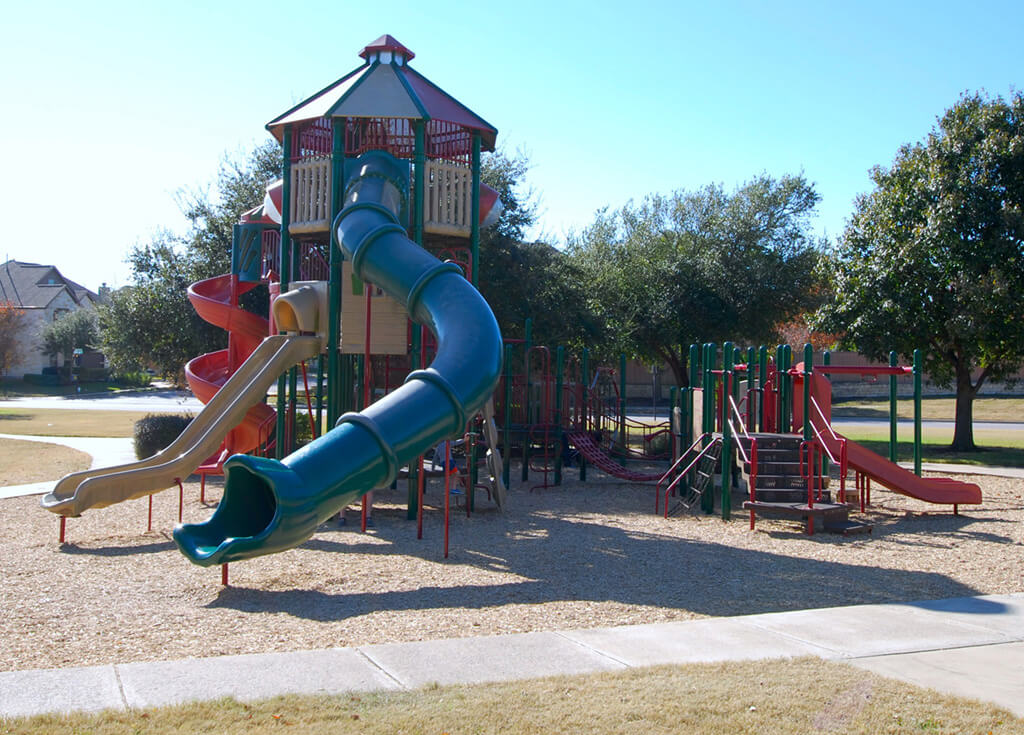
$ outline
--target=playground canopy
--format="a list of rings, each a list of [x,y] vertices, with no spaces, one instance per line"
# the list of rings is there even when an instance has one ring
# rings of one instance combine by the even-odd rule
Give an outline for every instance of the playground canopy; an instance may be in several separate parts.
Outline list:
[[[283,141],[285,126],[300,125],[329,117],[420,120],[440,125],[445,123],[481,134],[481,150],[494,151],[497,132],[495,128],[408,65],[414,54],[390,35],[383,35],[359,52],[366,63],[268,123],[266,127],[279,141]]]

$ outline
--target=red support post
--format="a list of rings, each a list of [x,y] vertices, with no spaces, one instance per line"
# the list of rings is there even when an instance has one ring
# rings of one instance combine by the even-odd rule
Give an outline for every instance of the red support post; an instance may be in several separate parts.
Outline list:
[[[228,563],[221,564],[221,584],[225,587],[229,586],[228,577]]]
[[[59,531],[59,543],[64,545],[66,536],[66,516],[60,516]]]
[[[151,493],[148,497],[148,517],[147,532],[152,531],[153,504],[153,497]]]

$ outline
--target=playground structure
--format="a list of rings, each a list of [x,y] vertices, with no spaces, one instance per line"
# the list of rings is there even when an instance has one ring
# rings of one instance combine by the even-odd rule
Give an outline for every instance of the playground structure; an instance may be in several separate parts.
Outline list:
[[[866,524],[849,521],[849,513],[870,504],[871,483],[926,502],[953,506],[981,503],[979,486],[947,478],[921,478],[921,358],[918,352],[913,366],[899,366],[894,352],[888,366],[833,367],[828,351],[817,365],[809,345],[804,347],[804,361],[793,365],[791,346],[781,344],[772,356],[766,347],[738,350],[732,343],[692,345],[689,354],[689,386],[670,391],[672,424],[628,416],[625,407],[625,357],[620,358],[619,369],[589,368],[586,349],[576,361],[560,347],[554,351],[556,368],[551,371],[550,349],[530,344],[528,323],[526,340],[505,345],[505,373],[501,388],[505,454],[522,456],[522,481],[532,472],[542,475],[540,487],[560,484],[565,446],[573,446],[578,454],[581,479],[586,479],[587,464],[621,480],[656,484],[655,512],[670,515],[669,496],[679,495],[677,508],[697,506],[709,514],[718,506],[724,519],[731,517],[734,490],[746,490],[743,508],[749,511],[752,529],[757,515],[787,517],[806,522],[808,532],[813,534],[816,520],[831,532],[852,533],[871,530]],[[831,421],[832,395],[828,375],[845,373],[890,378],[890,428],[889,457],[882,457],[836,432]],[[912,376],[915,386],[914,471],[897,465],[896,396],[898,376]],[[641,462],[643,467],[634,470],[631,461]]]
[[[494,222],[501,209],[495,192],[480,184],[480,154],[493,149],[497,130],[409,66],[414,54],[390,36],[383,36],[360,51],[365,64],[266,125],[282,144],[282,181],[269,187],[263,205],[243,215],[233,234],[232,273],[192,284],[188,298],[203,318],[229,331],[228,349],[191,360],[185,372],[196,395],[208,403],[173,445],[149,460],[64,477],[41,504],[63,517],[164,490],[193,473],[226,475],[223,500],[208,522],[175,528],[174,537],[184,555],[206,566],[283,550],[304,541],[322,521],[375,488],[394,484],[402,466],[409,466],[409,517],[417,514],[419,457],[442,438],[464,435],[489,400],[501,372],[501,339],[494,317],[476,289],[480,228]],[[295,417],[299,397],[297,365],[318,357],[316,413],[307,381],[305,392],[314,437],[324,418],[332,430],[295,452]],[[268,285],[272,303],[270,320],[239,308],[239,297],[262,282]],[[384,384],[380,401],[371,389],[374,359],[384,357]],[[277,380],[276,412],[265,404],[266,393]],[[405,381],[392,391],[391,356]],[[501,467],[496,446],[490,447],[488,467]],[[273,458],[243,454],[273,452]],[[320,400],[325,376],[328,394]]]
[[[496,130],[408,66],[414,54],[388,35],[361,50],[362,66],[266,125],[282,144],[282,180],[268,188],[263,205],[243,214],[234,232],[231,273],[192,284],[187,295],[199,315],[229,332],[228,349],[195,358],[185,368],[191,387],[207,406],[174,443],[155,457],[122,466],[68,475],[42,501],[43,506],[63,518],[179,485],[192,472],[226,475],[223,499],[209,520],[175,528],[175,543],[197,565],[223,564],[293,547],[308,538],[320,523],[374,489],[396,484],[403,471],[408,480],[407,516],[421,519],[424,453],[445,438],[466,436],[467,512],[473,505],[480,434],[485,435],[489,491],[500,508],[512,470],[500,455],[521,457],[521,481],[540,476],[539,490],[559,485],[566,460],[578,463],[581,481],[590,466],[629,482],[656,483],[656,511],[673,494],[711,514],[717,493],[723,518],[730,518],[734,485],[747,481],[749,515],[783,515],[847,530],[846,469],[853,468],[863,510],[872,482],[932,503],[980,503],[980,489],[964,482],[920,478],[920,454],[913,474],[833,432],[827,362],[814,366],[812,353],[794,367],[788,346],[769,359],[766,348],[748,349],[746,362],[730,342],[723,346],[721,370],[715,345],[690,348],[690,386],[672,393],[672,422],[645,421],[626,415],[625,356],[616,368],[591,366],[586,349],[576,358],[531,342],[529,322],[523,340],[502,342],[494,316],[477,291],[480,231],[501,209],[495,193],[480,183],[480,152],[494,149]],[[263,282],[272,298],[269,319],[241,308],[239,298]],[[296,421],[301,395],[309,413],[313,442],[296,447]],[[317,358],[315,391],[309,387],[306,361]],[[837,467],[840,490],[834,499],[826,487]],[[276,381],[276,411],[266,404],[266,394]],[[908,371],[893,364],[890,375]]]

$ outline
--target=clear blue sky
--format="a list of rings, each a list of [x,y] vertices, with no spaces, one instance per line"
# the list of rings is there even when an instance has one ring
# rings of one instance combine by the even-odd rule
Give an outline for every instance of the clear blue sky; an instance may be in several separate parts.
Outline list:
[[[221,156],[246,150],[265,138],[264,123],[360,64],[359,49],[385,32],[415,51],[413,66],[499,128],[499,144],[528,152],[533,166],[528,182],[541,195],[540,231],[557,241],[591,221],[597,208],[718,181],[731,188],[757,174],[805,173],[823,197],[815,227],[831,236],[839,235],[856,194],[870,189],[869,168],[890,163],[900,143],[922,140],[938,116],[966,89],[1006,96],[1024,73],[1024,7],[1019,0],[962,2],[688,2],[424,2],[420,0],[321,2],[68,2],[20,3],[6,9],[0,35],[0,93],[6,168],[0,187],[10,208],[0,257],[57,264],[65,274],[91,288],[128,283],[127,250],[161,228],[183,229],[174,192],[212,183]]]

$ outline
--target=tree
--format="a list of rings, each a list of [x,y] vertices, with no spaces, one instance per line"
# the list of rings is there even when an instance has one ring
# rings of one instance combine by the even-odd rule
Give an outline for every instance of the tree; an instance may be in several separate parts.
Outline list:
[[[83,308],[68,312],[55,318],[53,322],[45,327],[41,333],[44,354],[52,357],[63,356],[63,370],[65,379],[70,379],[75,349],[94,349],[99,341],[96,314],[90,309]]]
[[[110,303],[99,308],[104,351],[115,370],[131,370],[149,364],[182,383],[184,363],[197,355],[223,348],[227,340],[226,332],[205,322],[197,315],[187,299],[187,287],[195,281],[229,272],[233,227],[241,213],[262,202],[266,185],[280,175],[280,146],[274,141],[269,141],[247,154],[223,157],[218,171],[215,198],[206,187],[179,192],[178,203],[191,224],[184,236],[161,231],[149,243],[133,246],[128,258],[133,270],[133,283],[111,294]],[[267,289],[261,288],[246,294],[243,304],[259,313],[267,313]]]
[[[650,195],[639,206],[629,203],[617,212],[600,211],[591,225],[570,238],[570,253],[585,276],[594,309],[608,328],[608,345],[648,361],[669,364],[679,385],[687,385],[686,365],[688,345],[693,342],[734,340],[755,343],[773,338],[776,326],[807,310],[820,297],[815,270],[820,248],[808,227],[819,196],[803,176],[785,176],[778,180],[763,174],[728,194],[721,185],[710,185],[693,192],[679,191],[668,197]]]
[[[0,302],[0,375],[2,375],[14,365],[20,359],[21,347],[20,334],[25,322],[24,312],[9,301]]]
[[[541,344],[573,343],[580,346],[598,333],[595,321],[587,306],[583,275],[565,253],[543,242],[526,242],[527,231],[536,221],[537,205],[534,193],[524,187],[523,181],[529,168],[529,161],[522,151],[513,156],[498,152],[483,157],[481,178],[484,183],[498,191],[504,209],[498,223],[481,233],[481,269],[480,290],[492,309],[505,337],[523,337],[525,319],[533,319],[533,342]]]
[[[1024,363],[1024,228],[1024,94],[1016,93],[1007,101],[968,93],[941,116],[924,142],[901,146],[890,169],[873,168],[874,191],[856,198],[855,210],[831,259],[834,300],[822,307],[817,320],[827,331],[843,331],[845,344],[874,359],[885,359],[891,349],[909,360],[915,347],[923,350],[925,371],[938,385],[956,385],[956,418],[952,449],[959,451],[973,451],[973,400],[986,381],[1011,378]]]

